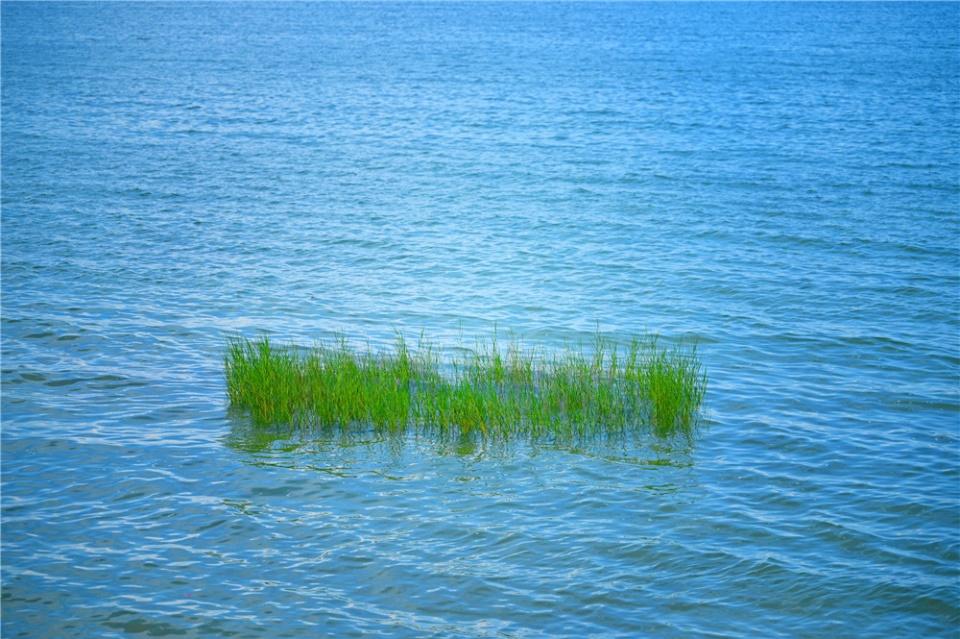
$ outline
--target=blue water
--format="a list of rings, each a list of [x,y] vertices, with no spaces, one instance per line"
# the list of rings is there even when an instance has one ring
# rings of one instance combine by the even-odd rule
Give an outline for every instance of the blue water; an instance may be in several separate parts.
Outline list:
[[[960,4],[36,4],[4,2],[2,9],[2,625],[3,637],[233,636],[238,637],[957,637],[960,612]],[[601,331],[619,337],[651,330],[668,342],[697,345],[711,380],[696,441],[585,442],[577,447],[517,442],[506,449],[467,442],[343,440],[255,429],[227,407],[221,360],[227,336],[268,334],[303,344],[338,333],[374,347],[422,330],[444,349],[491,334],[495,327],[545,349]]]

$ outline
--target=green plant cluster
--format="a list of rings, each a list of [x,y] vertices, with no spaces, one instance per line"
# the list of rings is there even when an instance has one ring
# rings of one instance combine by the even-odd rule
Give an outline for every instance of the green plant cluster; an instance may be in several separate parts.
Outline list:
[[[435,349],[421,342],[414,350],[399,336],[392,351],[378,353],[353,350],[343,339],[308,349],[276,345],[267,338],[230,340],[224,361],[230,404],[248,411],[256,424],[298,423],[343,428],[367,425],[379,430],[399,432],[409,428],[433,429],[465,435],[500,436],[582,435],[597,432],[619,432],[648,425],[658,437],[693,432],[707,382],[695,349],[661,348],[655,338],[634,339],[624,346],[598,335],[590,350],[569,347],[554,354],[524,349],[515,340],[502,349],[495,338],[466,355],[441,360]]]

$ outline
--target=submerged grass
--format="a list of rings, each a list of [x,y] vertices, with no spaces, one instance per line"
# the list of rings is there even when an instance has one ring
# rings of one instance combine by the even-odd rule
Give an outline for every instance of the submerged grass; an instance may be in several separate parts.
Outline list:
[[[232,406],[247,410],[256,424],[304,424],[345,429],[366,424],[379,431],[401,432],[407,429],[435,429],[449,434],[497,437],[524,435],[535,437],[620,433],[647,425],[659,437],[693,433],[707,382],[695,349],[662,348],[655,338],[634,339],[624,345],[598,335],[590,350],[570,347],[553,354],[523,349],[517,340],[502,348],[496,338],[468,354],[444,359],[422,341],[412,350],[401,335],[390,352],[354,351],[344,339],[306,349],[276,345],[265,337],[252,340],[239,338],[229,341],[225,361],[227,388]]]

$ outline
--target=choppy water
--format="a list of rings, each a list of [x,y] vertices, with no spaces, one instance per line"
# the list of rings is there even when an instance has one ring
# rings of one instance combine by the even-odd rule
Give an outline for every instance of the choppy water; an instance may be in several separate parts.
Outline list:
[[[250,4],[2,4],[3,637],[235,636],[684,637],[957,636],[960,550],[960,217],[960,5]],[[226,335],[264,332],[305,343],[338,331],[375,344],[422,329],[445,345],[491,333],[493,323],[546,347],[599,330],[616,335],[652,330],[673,341],[697,342],[711,379],[701,437],[695,442],[586,443],[579,449],[517,444],[506,451],[436,442],[331,441],[267,437],[227,410],[220,360]]]

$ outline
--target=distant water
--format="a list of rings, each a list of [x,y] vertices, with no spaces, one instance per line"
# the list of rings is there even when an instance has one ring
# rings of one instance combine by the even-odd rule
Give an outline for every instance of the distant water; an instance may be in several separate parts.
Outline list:
[[[960,611],[960,4],[31,4],[2,4],[2,628],[4,637],[226,637],[957,637]],[[518,443],[507,449],[430,441],[338,441],[259,431],[228,410],[220,361],[226,336],[266,333],[303,344],[338,333],[374,345],[423,330],[447,349],[493,333],[494,327],[546,348],[599,331],[619,336],[650,330],[669,342],[698,343],[711,381],[697,442],[585,442],[577,448]]]

